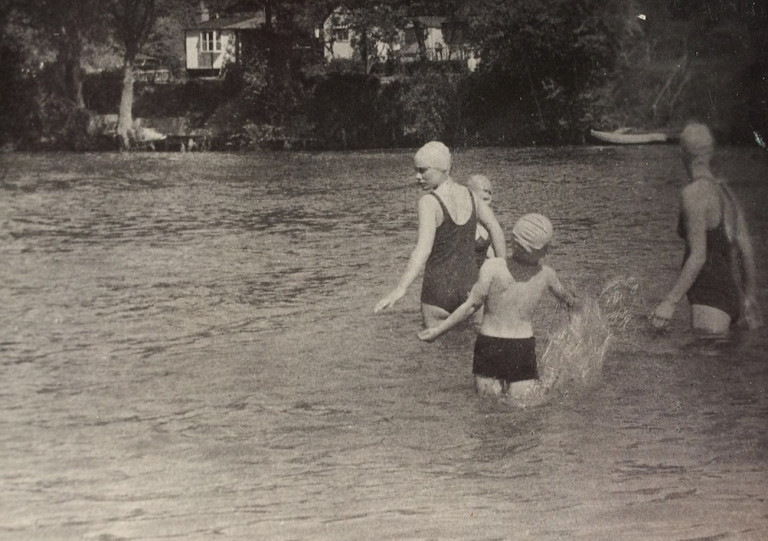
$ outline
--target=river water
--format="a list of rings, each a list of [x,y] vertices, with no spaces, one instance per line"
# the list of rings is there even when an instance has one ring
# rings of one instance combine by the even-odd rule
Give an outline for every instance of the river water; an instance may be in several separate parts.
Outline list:
[[[687,306],[679,306],[670,334],[652,334],[641,316],[672,286],[684,249],[675,231],[678,193],[684,172],[675,146],[460,150],[455,157],[455,178],[484,173],[495,183],[494,209],[506,231],[523,212],[543,212],[553,220],[556,236],[547,262],[584,295],[595,295],[609,279],[631,277],[639,283],[633,322],[614,336],[599,383],[534,408],[515,409],[475,396],[471,373],[472,330],[460,328],[431,345],[417,341],[419,280],[391,311],[373,316],[373,305],[397,281],[416,238],[417,189],[409,151],[337,153],[9,154],[0,156],[0,446],[0,540],[278,539],[589,539],[696,540],[768,538],[768,339],[758,332],[740,333],[725,343],[706,344],[687,333]],[[718,156],[718,165],[746,204],[760,260],[768,258],[768,158],[758,149],[728,148]],[[563,317],[547,299],[535,324],[540,347]],[[768,296],[762,275],[760,297]]]

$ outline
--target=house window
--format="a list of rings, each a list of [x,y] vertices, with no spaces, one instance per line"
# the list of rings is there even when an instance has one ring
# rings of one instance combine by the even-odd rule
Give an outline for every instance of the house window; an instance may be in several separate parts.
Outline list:
[[[349,31],[348,27],[334,27],[332,31],[332,37],[334,41],[341,42],[345,42],[349,41]]]
[[[202,51],[207,52],[219,52],[222,50],[221,43],[221,35],[216,31],[205,31],[207,32],[202,32],[201,37]]]

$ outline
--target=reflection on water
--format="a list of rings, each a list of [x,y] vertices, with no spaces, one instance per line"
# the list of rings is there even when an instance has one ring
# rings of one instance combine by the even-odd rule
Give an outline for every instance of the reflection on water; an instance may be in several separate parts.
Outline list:
[[[679,308],[672,334],[649,333],[639,318],[615,339],[599,385],[538,408],[517,411],[474,395],[471,376],[472,328],[462,328],[431,345],[418,342],[418,286],[389,313],[373,317],[372,305],[397,280],[415,240],[417,189],[408,152],[269,154],[14,154],[1,156],[0,191],[0,330],[0,440],[3,446],[0,539],[211,539],[215,534],[237,539],[517,539],[763,539],[768,531],[766,341],[760,333],[743,333],[726,342],[703,342],[688,334],[685,310]],[[683,173],[675,147],[638,148],[478,149],[457,151],[454,176],[484,173],[495,183],[495,208],[503,226],[526,212],[543,212],[553,220],[556,238],[548,259],[566,281],[587,294],[597,294],[610,279],[631,276],[640,283],[637,316],[667,291],[680,265],[682,246],[674,231],[677,193]],[[760,259],[765,260],[767,167],[763,156],[748,149],[731,149],[719,161],[748,205]],[[536,322],[540,349],[563,317],[546,301]]]

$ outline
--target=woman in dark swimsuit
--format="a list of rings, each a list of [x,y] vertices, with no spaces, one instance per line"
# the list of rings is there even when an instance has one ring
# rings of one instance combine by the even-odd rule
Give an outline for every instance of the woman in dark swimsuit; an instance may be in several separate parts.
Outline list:
[[[449,175],[451,163],[450,151],[441,143],[433,141],[423,146],[414,157],[417,180],[422,189],[428,193],[422,196],[418,204],[419,226],[418,242],[412,252],[406,269],[396,287],[375,306],[374,313],[390,307],[402,297],[407,289],[423,269],[424,275],[421,298],[422,315],[425,326],[434,326],[465,301],[477,278],[478,268],[475,261],[475,233],[478,220],[489,232],[495,253],[503,258],[506,253],[504,234],[492,211],[485,203],[477,200],[467,188],[454,182]]]
[[[673,316],[676,304],[687,295],[691,308],[691,324],[694,329],[715,334],[725,334],[732,324],[743,318],[749,328],[756,328],[763,323],[755,298],[755,269],[753,251],[743,214],[727,186],[717,181],[709,167],[714,148],[714,141],[708,128],[701,124],[690,122],[682,132],[680,142],[683,152],[683,158],[689,177],[689,184],[682,190],[680,219],[678,229],[686,244],[685,259],[679,278],[669,293],[651,314],[652,323],[658,328],[663,328]]]

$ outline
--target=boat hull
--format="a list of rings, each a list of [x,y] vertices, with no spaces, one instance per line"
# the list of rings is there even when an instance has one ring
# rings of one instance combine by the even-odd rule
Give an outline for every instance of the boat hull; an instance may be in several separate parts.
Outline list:
[[[591,136],[601,141],[616,144],[637,144],[664,143],[669,140],[668,134],[662,133],[636,133],[614,132],[607,132],[595,130],[590,130]]]

